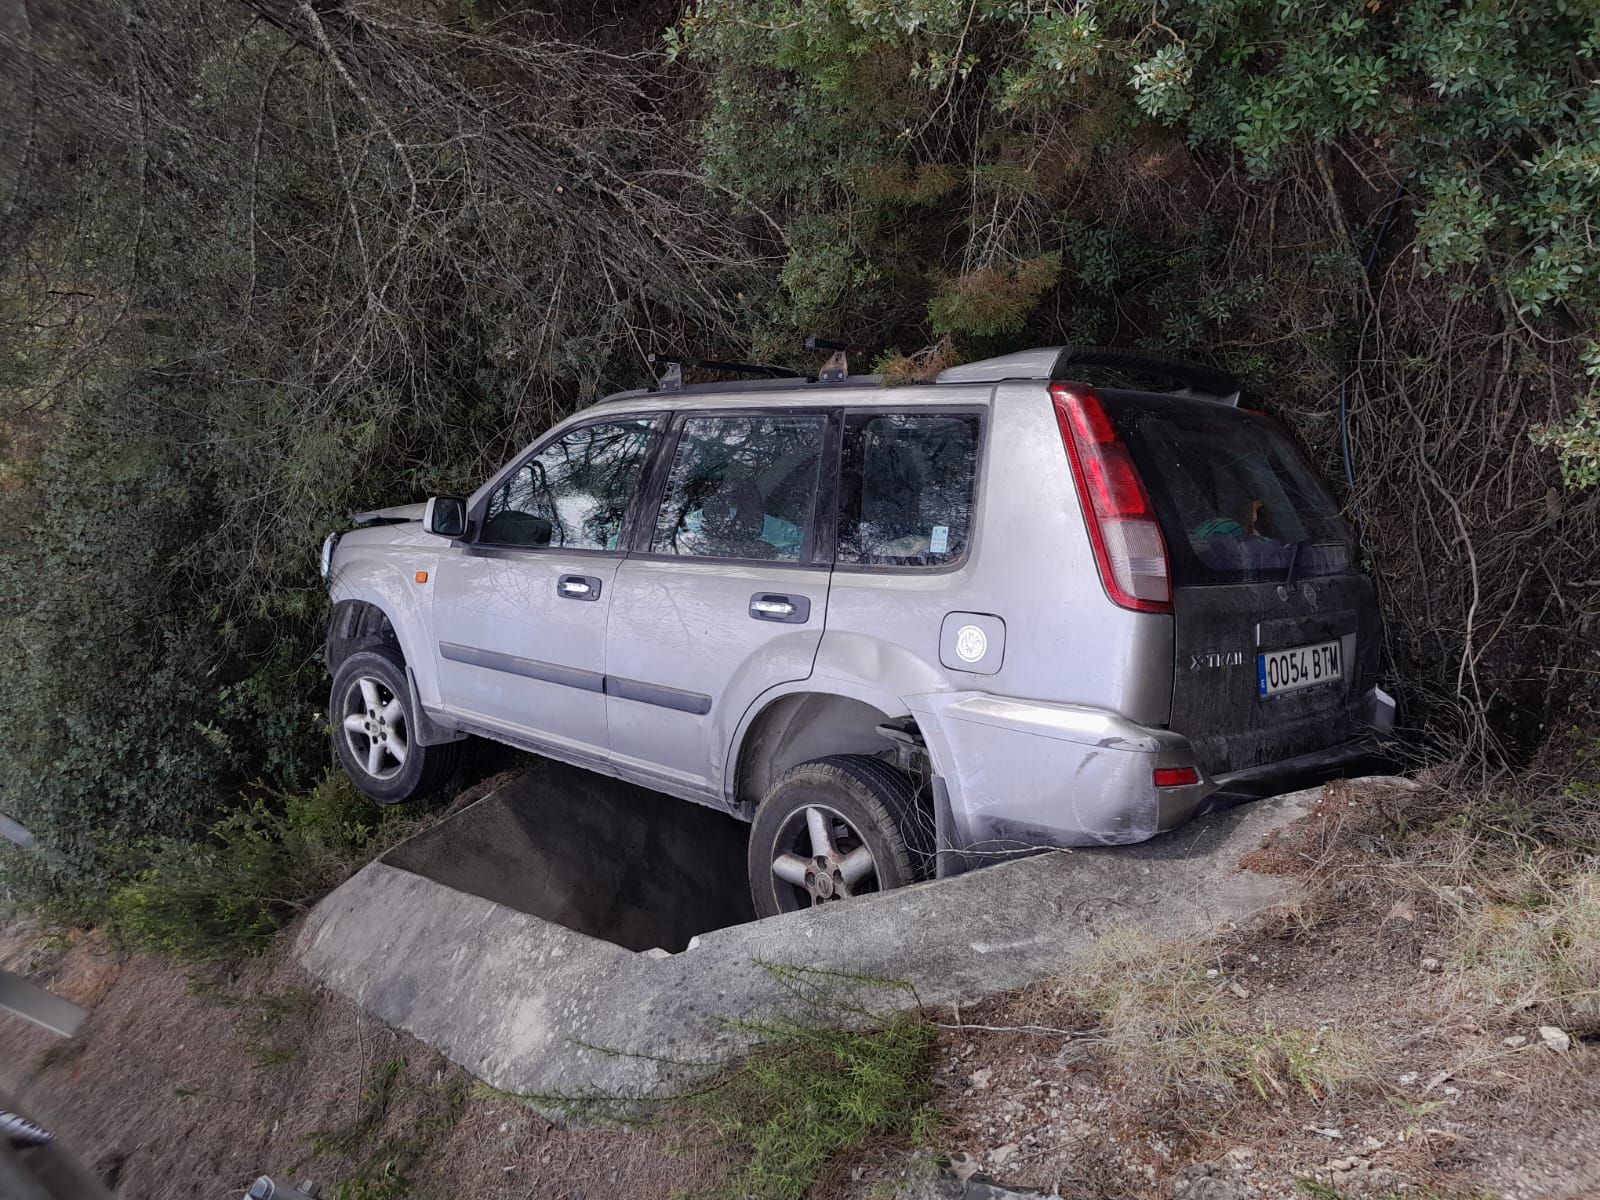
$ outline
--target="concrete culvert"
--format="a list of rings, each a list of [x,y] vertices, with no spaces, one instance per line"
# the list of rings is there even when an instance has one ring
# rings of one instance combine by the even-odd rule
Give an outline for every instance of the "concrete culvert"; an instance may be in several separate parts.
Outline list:
[[[318,905],[297,936],[299,960],[313,973],[381,1019],[412,1033],[491,1085],[527,1095],[646,1096],[702,1076],[758,1038],[757,1027],[796,1002],[794,986],[775,966],[906,984],[886,994],[893,1005],[973,1002],[1071,969],[1109,931],[1128,927],[1158,939],[1200,937],[1237,924],[1291,897],[1291,879],[1252,871],[1240,861],[1308,811],[1321,789],[1250,803],[1138,845],[1047,854],[753,921],[745,888],[740,826],[711,812],[554,765],[532,771],[365,868]],[[1344,784],[1349,803],[1367,804],[1406,781],[1371,779]]]
[[[386,865],[634,951],[682,951],[695,935],[755,919],[746,876],[748,826],[733,817],[576,768],[548,761],[453,818],[396,847],[380,860]]]

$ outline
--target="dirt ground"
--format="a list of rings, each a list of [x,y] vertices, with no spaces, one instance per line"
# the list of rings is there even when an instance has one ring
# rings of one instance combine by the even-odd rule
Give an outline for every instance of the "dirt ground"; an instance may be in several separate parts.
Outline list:
[[[1600,1195],[1600,1058],[1578,1037],[1565,1052],[1544,1045],[1532,1016],[1463,1003],[1438,915],[1398,881],[1391,893],[1356,821],[1347,826],[1331,798],[1316,829],[1264,853],[1256,868],[1317,875],[1307,911],[1227,935],[1207,950],[1215,974],[1264,1029],[1348,1030],[1369,1048],[1357,1081],[1318,1097],[1303,1089],[1191,1097],[1177,1104],[1103,1054],[1094,1025],[1028,995],[929,1015],[941,1025],[933,1071],[945,1121],[932,1146],[875,1145],[835,1165],[818,1193],[864,1200],[918,1193],[935,1157],[949,1160],[956,1177],[978,1171],[1009,1184],[1072,1198],[1428,1197],[1569,1200]],[[64,941],[15,924],[0,930],[0,961],[92,1010],[79,1036],[70,1042],[0,1016],[0,1089],[20,1095],[125,1197],[238,1197],[258,1173],[360,1183],[368,1197],[670,1197],[714,1190],[727,1159],[680,1128],[564,1128],[477,1084],[412,1038],[390,1030],[318,986],[281,953],[238,970],[187,967],[111,951],[92,933]]]
[[[0,1017],[0,1089],[18,1096],[123,1198],[240,1197],[258,1174],[338,1183],[353,1177],[410,1182],[369,1195],[448,1197],[667,1197],[703,1186],[720,1166],[691,1147],[670,1146],[666,1132],[559,1129],[514,1100],[491,1093],[416,1040],[374,1021],[280,956],[232,973],[108,953],[92,939],[66,949],[40,948],[34,931],[15,926],[0,932],[0,965],[29,972],[37,981],[92,1010],[78,1036],[69,1042],[10,1017]],[[373,1090],[393,1073],[388,1106],[372,1104]]]

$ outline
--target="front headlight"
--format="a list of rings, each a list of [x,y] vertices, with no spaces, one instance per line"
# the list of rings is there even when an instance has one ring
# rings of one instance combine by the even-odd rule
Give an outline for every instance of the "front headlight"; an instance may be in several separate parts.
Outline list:
[[[326,580],[330,573],[335,549],[340,537],[339,533],[329,534],[323,543],[320,560],[320,575]]]

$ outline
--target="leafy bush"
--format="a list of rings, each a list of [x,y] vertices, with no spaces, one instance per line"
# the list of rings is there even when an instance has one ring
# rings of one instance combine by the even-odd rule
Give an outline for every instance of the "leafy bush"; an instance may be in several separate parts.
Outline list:
[[[112,893],[108,909],[114,930],[136,948],[191,960],[241,957],[264,951],[282,926],[382,848],[415,830],[414,819],[380,808],[359,794],[341,773],[330,773],[310,792],[273,803],[260,799],[214,823],[203,841],[167,838],[146,847],[151,865]]]
[[[814,211],[825,180],[915,180],[951,161],[1018,163],[1040,175],[1049,153],[1024,155],[1008,135],[1052,139],[1051,116],[1130,100],[1151,124],[1176,128],[1192,145],[1239,154],[1250,173],[1264,177],[1298,167],[1304,153],[1360,137],[1396,147],[1394,169],[1415,172],[1424,201],[1417,246],[1437,269],[1492,262],[1513,302],[1534,315],[1558,303],[1600,303],[1600,263],[1593,230],[1600,149],[1592,134],[1600,108],[1585,66],[1600,47],[1600,20],[1583,4],[1523,9],[1490,0],[1328,8],[1301,0],[1169,0],[1154,7],[1131,0],[1102,0],[1062,13],[1001,1],[925,0],[889,8],[814,0],[701,0],[670,36],[675,52],[699,58],[714,69],[716,105],[708,125],[712,168],[728,186],[763,203],[803,196]],[[1015,223],[975,205],[963,264],[967,271],[1049,248],[1051,240],[1035,219]],[[762,156],[739,153],[759,130],[783,124],[804,135],[762,140]]]
[[[919,1140],[930,1134],[937,1120],[932,1083],[932,1051],[937,1030],[919,1011],[893,1015],[870,1029],[843,1029],[807,1019],[764,1024],[756,1030],[767,1044],[693,1094],[679,1101],[678,1107],[691,1123],[708,1126],[720,1145],[736,1154],[739,1164],[723,1182],[721,1191],[740,1200],[801,1200],[821,1178],[825,1168],[840,1153],[859,1146],[872,1136],[893,1135]]]

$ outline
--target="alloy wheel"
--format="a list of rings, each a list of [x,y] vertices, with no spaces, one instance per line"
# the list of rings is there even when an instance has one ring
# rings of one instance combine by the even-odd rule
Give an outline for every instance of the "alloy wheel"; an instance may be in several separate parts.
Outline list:
[[[790,888],[777,887],[780,906],[786,910],[811,907],[878,890],[878,866],[869,847],[842,814],[826,805],[809,805],[796,810],[782,825],[776,840],[771,872],[780,885],[789,884]]]
[[[341,726],[352,760],[371,778],[377,780],[391,780],[403,770],[410,750],[404,707],[400,699],[385,682],[374,676],[362,675],[352,680],[345,691],[342,705]]]

